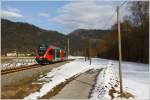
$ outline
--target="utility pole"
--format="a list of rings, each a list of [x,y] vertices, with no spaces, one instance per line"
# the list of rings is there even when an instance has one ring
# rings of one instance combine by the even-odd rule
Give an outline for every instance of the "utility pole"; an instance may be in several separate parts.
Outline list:
[[[86,62],[86,46],[84,49],[85,60]]]
[[[89,54],[90,64],[91,66],[91,39],[89,39]]]
[[[68,40],[68,60],[69,58],[69,38]]]
[[[90,60],[90,38],[88,36],[88,45],[87,50],[88,60]]]
[[[117,8],[117,16],[118,30],[118,43],[119,57],[119,72],[120,86],[120,92],[122,96],[123,90],[122,77],[122,69],[121,64],[122,58],[121,45],[121,39],[120,26],[120,20],[119,9],[119,5]]]

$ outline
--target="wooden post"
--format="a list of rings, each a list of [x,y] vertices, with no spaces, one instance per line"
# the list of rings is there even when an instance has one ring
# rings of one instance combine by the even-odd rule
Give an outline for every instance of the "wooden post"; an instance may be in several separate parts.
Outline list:
[[[68,40],[68,59],[69,57],[69,38]]]
[[[91,66],[91,40],[89,38],[89,54],[90,64]]]
[[[86,46],[84,49],[85,60],[86,62]]]
[[[119,72],[120,86],[120,92],[122,96],[123,90],[122,77],[122,69],[121,64],[122,58],[121,45],[121,39],[120,26],[120,18],[119,11],[119,7],[117,7],[117,16],[118,30],[118,43],[119,57]]]

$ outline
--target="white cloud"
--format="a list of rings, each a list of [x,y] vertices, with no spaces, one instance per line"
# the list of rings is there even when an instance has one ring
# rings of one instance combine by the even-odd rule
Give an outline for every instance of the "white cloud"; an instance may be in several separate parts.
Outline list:
[[[10,7],[12,8],[8,8],[8,11],[13,12],[20,13],[21,11],[19,9],[15,8]]]
[[[1,10],[1,17],[5,18],[6,17],[17,17],[17,18],[19,17],[23,18],[24,16],[18,12],[14,11],[10,10],[12,11],[8,10]]]
[[[48,13],[40,13],[39,16],[45,17],[49,17]]]
[[[101,29],[104,27],[105,23],[108,23],[108,19],[111,17],[115,10],[115,6],[107,3],[105,5],[100,2],[98,3],[94,1],[89,1],[91,2],[72,2],[64,6],[58,10],[59,15],[55,17],[50,19],[50,21],[53,21],[65,26],[73,30],[74,29],[80,28]],[[107,28],[111,26],[116,20],[115,17],[114,17]]]

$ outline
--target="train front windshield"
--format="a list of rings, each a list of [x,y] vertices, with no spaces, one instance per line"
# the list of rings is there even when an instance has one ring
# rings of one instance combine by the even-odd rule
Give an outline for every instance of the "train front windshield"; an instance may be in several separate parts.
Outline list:
[[[44,56],[45,53],[47,49],[47,47],[39,47],[38,51],[39,55],[40,56]]]

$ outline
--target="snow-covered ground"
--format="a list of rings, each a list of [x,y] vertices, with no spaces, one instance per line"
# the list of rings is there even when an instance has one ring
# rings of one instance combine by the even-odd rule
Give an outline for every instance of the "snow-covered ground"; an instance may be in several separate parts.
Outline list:
[[[134,100],[150,100],[149,91],[150,93],[149,82],[149,66],[148,64],[144,64],[131,62],[123,62],[122,66],[123,72],[123,86],[124,92],[128,93],[126,92],[133,94],[131,95],[130,95],[129,99]],[[119,81],[118,74],[118,62],[116,61],[111,60],[112,65],[110,65],[103,69],[103,70],[99,75],[97,78],[97,83],[91,95],[91,99],[96,100],[102,99],[103,100],[109,100],[112,98],[109,95],[109,90],[111,89],[112,91],[112,87],[117,91],[119,91],[120,90],[119,85],[118,79]],[[114,93],[114,100],[119,100],[121,99],[116,97],[120,94],[118,93]],[[124,98],[120,100],[127,100]],[[133,96],[135,97],[132,97]]]
[[[83,56],[71,56],[71,55],[67,58],[71,59],[75,59],[84,58]]]
[[[60,84],[61,83],[66,81],[66,79],[68,79],[72,77],[76,76],[87,71],[87,70],[94,69],[102,69],[100,68],[105,67],[108,62],[99,63],[102,61],[100,59],[96,59],[94,60],[92,65],[89,65],[89,61],[86,61],[85,63],[84,59],[80,59],[82,58],[76,60],[71,62],[72,63],[68,63],[57,68],[55,68],[44,77],[39,79],[39,81],[47,81],[45,82],[44,82],[42,87],[41,87],[40,91],[35,92],[24,98],[24,99],[28,99],[28,100],[32,99],[36,99],[45,95],[55,87],[55,86]]]
[[[76,60],[61,66],[52,70],[43,77],[42,77],[37,81],[41,82],[42,86],[39,91],[32,93],[23,99],[29,99],[27,100],[33,99],[37,99],[45,95],[50,91],[52,91],[54,87],[55,87],[63,82],[67,81],[66,80],[85,72],[91,69],[103,69],[100,73],[97,78],[97,83],[92,91],[91,98],[92,100],[101,99],[108,99],[112,98],[108,95],[110,89],[112,89],[112,87],[115,87],[115,89],[120,89],[116,86],[119,86],[118,77],[118,62],[116,61],[104,59],[94,58],[92,58],[92,63],[93,64],[89,65],[89,61],[84,61],[84,58],[80,57],[74,57]],[[123,62],[123,81],[124,91],[128,92],[134,95],[135,100],[140,99],[140,100],[147,99],[145,100],[149,99],[149,85],[148,87],[149,79],[148,74],[149,70],[149,66],[148,64],[144,64],[128,62]],[[119,94],[115,94],[116,97]],[[133,99],[133,98],[129,98],[132,99]]]
[[[150,93],[149,82],[150,82],[149,78],[150,80],[149,75],[149,65],[147,64],[136,63],[130,62],[124,62],[123,65],[123,80],[124,78],[123,82],[124,88],[126,91],[130,91],[130,93],[131,93],[135,96],[135,100],[150,100]]]
[[[98,100],[100,99],[105,100],[110,99],[110,96],[108,95],[109,91],[112,87],[115,87],[115,85],[118,85],[118,75],[117,77],[118,71],[114,68],[115,67],[111,65],[113,65],[111,61],[100,73],[97,78],[96,85],[95,85],[91,95],[91,99],[94,100]]]

